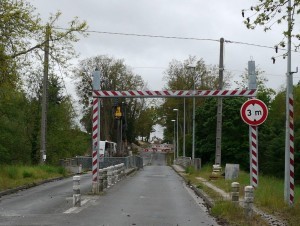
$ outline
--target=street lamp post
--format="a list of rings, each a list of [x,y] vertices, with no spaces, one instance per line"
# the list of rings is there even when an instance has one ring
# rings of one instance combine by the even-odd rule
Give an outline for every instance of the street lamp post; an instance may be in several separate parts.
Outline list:
[[[192,117],[193,123],[192,139],[192,160],[194,160],[195,156],[195,96],[193,98],[193,117],[192,115],[193,119]],[[194,73],[193,85],[193,89],[194,95],[195,95],[195,75]]]
[[[177,132],[176,130],[177,136],[177,143],[176,141],[177,145],[176,144],[177,152],[177,159],[179,156],[179,146],[178,131],[178,123],[179,125],[178,120],[178,114],[179,110],[178,109],[174,109],[172,110],[177,112],[177,117],[175,118],[177,118],[176,122],[177,126],[177,130],[176,128]]]
[[[193,125],[192,132],[192,160],[194,160],[195,156],[195,96],[196,92],[195,88],[196,70],[196,65],[188,65],[187,67],[191,69],[193,69],[193,95],[194,93],[193,100],[193,110],[192,123],[193,121],[192,127]]]
[[[170,120],[173,122],[174,126],[174,132],[173,145],[174,158],[174,162],[176,157],[175,153],[175,149],[177,145],[175,143],[175,124],[176,120]]]

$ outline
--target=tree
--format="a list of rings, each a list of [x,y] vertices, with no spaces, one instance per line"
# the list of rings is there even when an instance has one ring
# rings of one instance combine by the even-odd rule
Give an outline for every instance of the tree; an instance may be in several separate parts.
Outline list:
[[[249,142],[248,127],[242,120],[240,116],[240,109],[242,105],[246,100],[246,98],[237,97],[239,98],[232,97],[223,99],[223,114],[222,137],[222,162],[229,163],[239,163],[243,169],[248,169],[249,165]],[[201,158],[204,164],[207,163],[213,163],[215,156],[215,135],[216,121],[217,98],[206,98],[204,104],[197,108],[196,117],[197,125],[202,125],[196,127],[196,156]]]
[[[194,84],[195,83],[195,90],[217,89],[218,85],[218,67],[214,66],[207,66],[203,60],[204,59],[198,59],[194,56],[188,56],[190,57],[182,62],[177,60],[172,60],[170,63],[168,68],[165,73],[165,78],[167,81],[167,85],[166,89],[175,90],[193,90]],[[173,131],[173,124],[171,121],[172,119],[176,119],[176,115],[173,110],[174,108],[179,109],[179,133],[179,137],[183,137],[183,116],[184,102],[183,98],[167,98],[162,105],[160,112],[160,117],[166,116],[167,126],[164,135],[166,140],[173,140],[173,134],[169,131]],[[193,106],[192,102],[192,98],[185,98],[186,106],[186,146],[186,150],[191,150],[192,144],[191,140],[192,136],[192,110]],[[224,77],[224,83],[223,87],[228,87],[228,81],[230,74],[226,73]],[[204,99],[202,98],[196,98],[196,107],[202,106]],[[189,67],[192,65],[196,66],[192,68]],[[179,149],[183,148],[180,144]],[[197,123],[197,126],[202,126]]]
[[[286,21],[289,26],[285,26],[288,28],[283,32],[284,37],[288,37],[290,36],[300,40],[300,34],[292,34],[294,30],[295,20],[296,16],[300,13],[300,1],[296,0],[292,1],[291,7],[288,6],[288,0],[261,0],[255,4],[248,9],[242,10],[242,16],[246,18],[244,22],[248,29],[254,29],[258,26],[262,26],[264,29],[264,31],[270,31],[275,24],[280,24]],[[282,40],[279,45],[284,48],[287,44]],[[288,14],[291,13],[291,17],[293,18],[289,21]],[[278,44],[277,46],[274,47],[277,53],[278,48]],[[296,51],[299,47],[299,43],[296,47]]]
[[[50,40],[52,44],[50,46],[50,51],[52,58],[61,65],[66,65],[69,59],[74,57],[75,53],[71,43],[79,40],[76,33],[83,34],[87,27],[86,22],[80,22],[77,17],[70,21],[70,27],[63,30],[58,30],[54,29],[55,24],[62,13],[59,12],[49,17],[49,21],[46,25],[42,24],[41,20],[38,14],[35,13],[35,8],[27,1],[22,1],[4,0],[0,2],[0,66],[0,76],[1,80],[8,79],[12,81],[16,71],[21,71],[25,74],[27,74],[28,69],[33,69],[36,65],[36,61],[42,61],[43,47],[45,43],[45,31],[47,26],[50,27],[51,33]]]
[[[6,162],[19,163],[36,163],[37,152],[39,152],[40,112],[40,91],[42,86],[41,79],[43,59],[43,47],[45,43],[45,28],[49,26],[51,31],[50,40],[50,74],[54,75],[58,65],[62,70],[62,74],[69,65],[69,60],[76,55],[72,43],[79,40],[77,34],[83,34],[88,25],[84,22],[81,22],[76,18],[70,22],[70,26],[64,30],[53,29],[61,13],[59,12],[49,18],[48,24],[43,24],[38,14],[35,13],[35,8],[27,1],[2,0],[0,3],[0,104],[1,108],[0,119],[0,128],[1,132],[0,141],[0,163]],[[75,146],[87,144],[81,140],[84,136],[72,121],[72,124],[67,124],[70,128],[65,127],[64,131],[74,131],[73,135],[68,136],[60,134],[60,140],[64,140],[65,143],[71,141]],[[62,113],[65,123],[74,120],[74,115],[69,113],[68,109],[64,108]],[[62,98],[61,104],[70,106],[71,102],[69,97],[63,97],[59,86],[60,94],[55,97]],[[52,158],[52,163],[56,163],[56,159],[67,156],[58,152],[57,158]],[[75,133],[81,136],[78,140],[74,140]],[[50,118],[55,118],[55,110],[50,114]],[[63,150],[62,145],[58,150]],[[68,154],[74,154],[74,152],[68,152]],[[50,125],[54,126],[55,122]]]
[[[0,2],[0,68],[2,80],[4,76],[12,74],[15,70],[17,66],[14,60],[17,56],[21,55],[30,44],[30,40],[34,40],[35,35],[39,32],[41,28],[40,23],[40,18],[34,14],[34,8],[29,3],[25,1],[20,1],[4,0]]]
[[[81,120],[82,124],[89,133],[91,132],[91,111],[92,91],[93,90],[92,83],[92,73],[96,68],[100,70],[101,74],[101,90],[138,90],[144,88],[144,83],[141,77],[133,73],[125,64],[123,60],[116,59],[103,55],[98,56],[86,59],[80,62],[76,70],[74,70],[74,75],[77,80],[76,87],[77,93],[80,98],[79,102],[83,105],[83,116]],[[101,140],[114,140],[116,134],[112,128],[114,128],[114,116],[113,107],[123,102],[126,104],[128,132],[127,137],[131,143],[136,137],[135,131],[136,120],[139,116],[141,110],[143,109],[144,101],[132,98],[128,99],[122,98],[111,98],[109,99],[105,98],[101,100],[101,126],[100,124],[101,132]]]
[[[142,140],[145,136],[145,141],[148,142],[149,142],[151,132],[154,132],[153,128],[156,116],[156,111],[154,107],[147,107],[144,109],[142,109],[137,119],[136,128],[136,134],[141,137],[142,137]]]
[[[57,76],[51,75],[49,82],[49,97],[48,110],[49,114],[48,119],[48,141],[47,146],[49,150],[47,155],[50,163],[57,163],[59,159],[64,158],[71,156],[78,155],[83,155],[88,153],[89,141],[90,136],[86,133],[81,132],[80,128],[76,124],[75,120],[77,116],[73,108],[71,98],[63,94],[64,87]]]

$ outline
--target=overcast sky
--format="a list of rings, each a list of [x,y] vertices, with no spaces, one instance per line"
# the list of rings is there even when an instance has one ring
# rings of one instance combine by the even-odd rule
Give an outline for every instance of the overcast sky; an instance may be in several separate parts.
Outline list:
[[[67,27],[66,22],[77,16],[82,20],[86,20],[91,31],[130,33],[210,39],[219,40],[222,36],[226,40],[270,46],[274,46],[282,40],[282,28],[275,28],[270,32],[265,33],[261,27],[256,30],[248,30],[243,23],[243,19],[240,10],[249,8],[251,4],[257,2],[252,0],[211,0],[207,1],[201,0],[50,0],[30,0],[43,18],[48,18],[50,14],[59,11],[63,12],[58,26]],[[172,59],[182,60],[187,59],[190,54],[202,59],[209,65],[217,65],[219,61],[219,42],[154,38],[113,35],[92,33],[89,37],[81,39],[75,48],[80,54],[80,59],[105,54],[118,59],[124,59],[125,63],[129,66],[147,82],[150,90],[160,90],[164,88],[163,73]],[[266,76],[269,80],[267,86],[276,90],[285,85],[286,61],[280,57],[276,60],[276,64],[272,63],[271,57],[280,55],[285,52],[280,52],[276,55],[275,51],[271,49],[232,43],[225,43],[225,70],[230,71],[234,76],[234,80],[238,80],[246,67],[249,60],[254,59],[259,68],[265,71]],[[294,53],[292,61],[292,71],[298,66],[300,61],[300,53]],[[298,83],[300,76],[295,74],[293,83]]]

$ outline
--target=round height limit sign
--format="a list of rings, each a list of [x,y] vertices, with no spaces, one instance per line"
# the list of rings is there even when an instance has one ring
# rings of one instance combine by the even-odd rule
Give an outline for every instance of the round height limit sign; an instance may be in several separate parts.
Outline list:
[[[257,126],[261,124],[266,120],[268,113],[268,109],[265,103],[258,99],[250,99],[243,104],[240,110],[240,113],[243,120],[246,123],[253,126]]]

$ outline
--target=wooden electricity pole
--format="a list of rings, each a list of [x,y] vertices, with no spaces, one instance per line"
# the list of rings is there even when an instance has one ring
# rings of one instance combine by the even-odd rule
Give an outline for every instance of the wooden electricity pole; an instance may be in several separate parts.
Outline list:
[[[216,138],[216,144],[215,163],[217,165],[221,165],[221,145],[222,125],[222,97],[218,97],[217,114],[217,119]],[[220,50],[219,69],[219,85],[218,89],[221,90],[222,90],[223,86],[223,77],[224,65],[223,61],[224,61],[223,57],[224,43],[224,38],[221,38],[220,41]]]
[[[49,25],[47,25],[46,30],[45,40],[44,51],[44,64],[43,81],[42,105],[42,109],[41,126],[41,141],[40,160],[40,164],[44,164],[46,160],[46,149],[47,139],[46,141],[47,135],[47,120],[48,90],[48,79],[49,59],[49,45],[50,33],[50,29]]]

